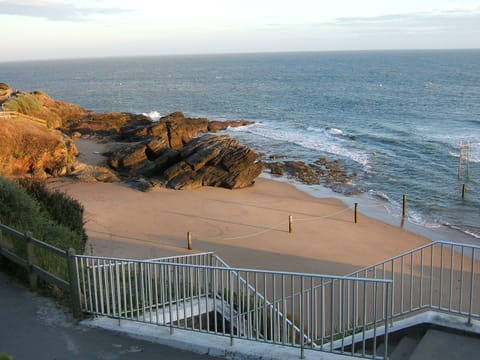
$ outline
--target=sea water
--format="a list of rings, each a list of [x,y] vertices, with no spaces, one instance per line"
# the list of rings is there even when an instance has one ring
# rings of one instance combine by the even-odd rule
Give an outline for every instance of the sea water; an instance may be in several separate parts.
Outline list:
[[[287,159],[310,161],[325,157],[331,160],[338,159],[353,172],[358,172],[353,185],[361,194],[360,210],[392,220],[401,217],[402,198],[405,193],[409,202],[407,223],[425,229],[454,228],[480,244],[480,124],[480,50],[454,50],[450,51],[397,51],[246,54],[117,58],[0,63],[0,80],[22,90],[42,89],[52,97],[75,103],[95,111],[121,111],[150,114],[154,119],[174,111],[182,111],[188,116],[207,117],[211,119],[253,119],[256,124],[243,128],[230,129],[226,132],[266,155],[283,154]],[[470,144],[468,177],[458,177],[460,149],[461,142]],[[329,192],[319,186],[301,187],[314,195],[340,195],[348,203],[359,199]],[[467,189],[466,197],[462,200],[461,191],[464,183]]]

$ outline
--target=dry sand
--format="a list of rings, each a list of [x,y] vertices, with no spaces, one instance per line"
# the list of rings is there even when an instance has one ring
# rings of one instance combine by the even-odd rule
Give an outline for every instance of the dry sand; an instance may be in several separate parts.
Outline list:
[[[158,189],[144,193],[119,183],[83,183],[66,180],[57,180],[51,183],[51,187],[64,190],[85,206],[86,228],[89,239],[86,250],[87,254],[113,257],[146,259],[179,254],[213,251],[233,266],[240,267],[343,275],[430,242],[427,238],[418,235],[360,214],[358,224],[353,223],[353,211],[339,200],[314,198],[288,184],[260,178],[253,187],[240,190],[213,188],[185,191]],[[83,139],[75,141],[81,153],[79,160],[92,165],[103,163],[104,159],[100,154],[108,145]],[[192,232],[193,250],[187,250],[186,233]],[[293,233],[288,232],[288,216],[293,215]]]

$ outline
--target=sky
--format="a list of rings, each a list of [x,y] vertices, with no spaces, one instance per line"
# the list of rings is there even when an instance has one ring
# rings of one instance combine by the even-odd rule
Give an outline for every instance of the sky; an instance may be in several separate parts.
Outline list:
[[[154,55],[305,51],[383,50],[398,49],[439,49],[480,48],[480,1],[458,0],[292,0],[155,0],[0,0],[0,22],[2,29],[0,61]]]

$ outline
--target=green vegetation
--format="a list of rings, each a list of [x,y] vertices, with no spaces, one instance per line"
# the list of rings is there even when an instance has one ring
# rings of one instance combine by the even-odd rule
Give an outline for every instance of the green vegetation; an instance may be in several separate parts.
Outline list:
[[[35,238],[65,250],[71,247],[79,253],[83,253],[86,239],[86,235],[83,226],[83,206],[64,193],[48,191],[43,184],[37,181],[27,180],[20,181],[21,185],[5,178],[0,176],[0,222],[22,232],[30,231]],[[23,251],[21,247],[15,250]]]
[[[27,193],[37,200],[42,210],[48,213],[51,218],[52,219],[59,224],[64,226],[76,233],[82,235],[83,240],[87,239],[84,229],[83,217],[84,209],[80,203],[68,195],[68,194],[57,191],[52,192],[47,189],[43,183],[37,180],[29,178],[25,178],[19,181],[20,185],[27,191]]]
[[[17,96],[10,99],[3,104],[4,111],[16,111],[20,113],[30,115],[41,110],[42,109],[42,105],[39,101],[35,93],[37,92],[30,93],[24,92],[20,92]]]
[[[1,354],[0,352],[0,360],[13,360],[13,357],[12,357],[7,354],[2,352]]]

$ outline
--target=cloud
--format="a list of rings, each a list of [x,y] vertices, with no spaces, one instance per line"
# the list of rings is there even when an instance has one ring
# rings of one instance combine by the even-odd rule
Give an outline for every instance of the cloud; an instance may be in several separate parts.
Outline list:
[[[72,4],[54,2],[29,0],[11,1],[0,1],[0,15],[11,15],[32,17],[41,18],[53,21],[85,21],[96,15],[114,15],[124,13],[130,10],[114,8],[104,8],[82,7],[78,7]]]
[[[480,16],[480,7],[476,7],[468,9],[456,8],[440,10],[429,12],[425,12],[398,14],[393,14],[371,17],[362,17],[338,18],[334,20],[334,24],[341,26],[374,26],[381,25],[387,27],[390,25],[396,25],[400,24],[409,25],[422,24],[420,25],[431,24],[439,25],[444,24],[460,23],[464,20],[478,19]]]

